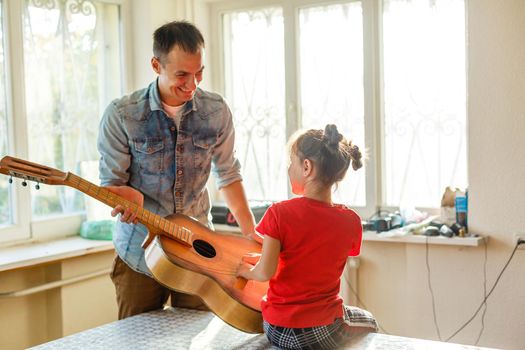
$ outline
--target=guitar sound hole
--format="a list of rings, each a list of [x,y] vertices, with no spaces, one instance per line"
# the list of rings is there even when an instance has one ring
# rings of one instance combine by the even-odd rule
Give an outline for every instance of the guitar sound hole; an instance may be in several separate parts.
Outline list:
[[[216,256],[216,251],[212,245],[205,241],[201,240],[194,240],[193,243],[193,248],[202,256],[208,258],[212,258]]]

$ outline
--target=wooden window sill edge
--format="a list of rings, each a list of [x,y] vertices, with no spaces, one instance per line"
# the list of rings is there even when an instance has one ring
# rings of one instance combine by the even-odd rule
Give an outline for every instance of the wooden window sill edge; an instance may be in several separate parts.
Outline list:
[[[473,237],[454,237],[450,238],[442,236],[409,235],[401,236],[385,237],[385,235],[369,231],[365,231],[363,234],[363,241],[368,242],[377,242],[400,243],[425,244],[438,245],[465,246],[479,246],[483,244],[483,241],[488,242],[488,237],[479,236]]]

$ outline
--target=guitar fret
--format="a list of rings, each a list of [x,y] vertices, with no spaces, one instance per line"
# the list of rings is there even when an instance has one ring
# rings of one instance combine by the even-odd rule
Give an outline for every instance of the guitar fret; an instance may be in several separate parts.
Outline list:
[[[167,227],[166,232],[168,232],[172,235],[173,234],[172,231],[173,226],[171,222],[168,220],[166,220],[167,224]]]
[[[178,226],[177,229],[177,237],[180,238],[181,236],[181,226]]]
[[[179,226],[178,231],[178,238],[184,241],[184,228],[181,226]]]
[[[73,174],[69,173],[70,181],[76,188],[92,197],[100,200],[111,207],[115,207],[119,205],[136,213],[137,218],[143,223],[161,230],[168,235],[179,241],[191,244],[190,239],[191,231],[166,219],[127,200],[100,186],[95,185]]]

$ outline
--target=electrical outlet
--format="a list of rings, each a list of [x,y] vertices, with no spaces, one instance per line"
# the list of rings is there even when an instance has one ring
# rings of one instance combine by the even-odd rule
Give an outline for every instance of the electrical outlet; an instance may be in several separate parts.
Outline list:
[[[519,232],[521,233],[516,233],[514,236],[516,245],[520,240],[524,243],[521,243],[518,247],[518,249],[523,250],[525,250],[525,233]]]

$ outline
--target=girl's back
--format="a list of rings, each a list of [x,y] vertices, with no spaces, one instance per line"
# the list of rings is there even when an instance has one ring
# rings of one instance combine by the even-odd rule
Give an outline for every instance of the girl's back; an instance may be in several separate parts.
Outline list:
[[[343,271],[347,257],[359,255],[362,235],[361,220],[355,212],[342,205],[333,205],[305,197],[301,197],[274,204],[267,212],[257,229],[260,233],[279,240],[281,247],[277,272],[270,281],[270,286],[267,296],[262,305],[265,319],[271,323],[281,326],[299,328],[330,324],[336,318],[342,316],[342,300],[339,296],[340,277]]]

